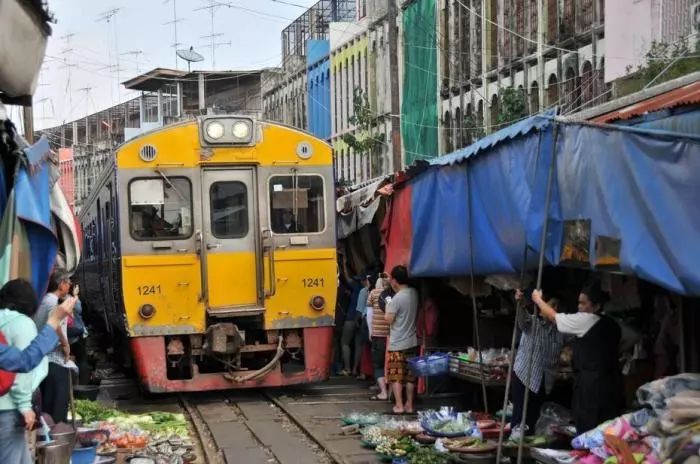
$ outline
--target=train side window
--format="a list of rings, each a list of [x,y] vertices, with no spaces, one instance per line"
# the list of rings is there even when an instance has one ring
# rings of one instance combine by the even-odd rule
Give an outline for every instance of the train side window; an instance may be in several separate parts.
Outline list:
[[[269,181],[270,211],[270,217],[273,233],[278,234],[316,233],[323,231],[325,226],[324,181],[320,175],[282,175],[272,176]]]
[[[245,237],[248,233],[248,207],[247,190],[245,184],[234,181],[214,182],[210,188],[210,207],[212,234],[218,238],[240,238]]]
[[[129,185],[129,204],[130,230],[132,237],[136,240],[150,240],[185,239],[190,237],[193,231],[192,216],[192,199],[191,184],[188,178],[180,177],[170,177],[166,180],[162,176],[153,178],[142,178],[132,180]]]

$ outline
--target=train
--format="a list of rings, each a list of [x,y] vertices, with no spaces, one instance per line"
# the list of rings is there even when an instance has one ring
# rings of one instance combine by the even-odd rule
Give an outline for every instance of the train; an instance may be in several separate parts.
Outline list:
[[[106,338],[117,354],[127,357],[144,390],[151,393],[199,391],[280,386],[322,381],[330,376],[335,305],[338,279],[335,222],[335,190],[332,149],[326,142],[295,128],[246,116],[210,115],[165,126],[133,138],[114,149],[114,156],[99,176],[78,215],[83,233],[83,258],[76,275],[87,318],[100,322]]]

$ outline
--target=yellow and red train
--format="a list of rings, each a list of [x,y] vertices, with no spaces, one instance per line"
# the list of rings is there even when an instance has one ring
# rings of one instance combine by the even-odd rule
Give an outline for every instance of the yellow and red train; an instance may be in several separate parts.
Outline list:
[[[168,126],[128,141],[116,149],[113,163],[99,178],[80,214],[84,238],[84,256],[78,276],[89,315],[103,320],[114,341],[125,339],[141,383],[150,392],[191,391],[288,385],[325,380],[330,372],[337,276],[332,149],[325,142],[299,130],[274,123],[236,116],[208,116]]]

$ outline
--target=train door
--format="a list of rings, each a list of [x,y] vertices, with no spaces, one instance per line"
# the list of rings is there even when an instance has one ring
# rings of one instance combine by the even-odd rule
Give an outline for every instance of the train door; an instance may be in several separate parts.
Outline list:
[[[203,216],[202,249],[204,260],[203,270],[209,313],[214,316],[247,315],[262,312],[259,297],[259,275],[257,255],[257,203],[253,169],[207,169],[202,172],[202,212]]]

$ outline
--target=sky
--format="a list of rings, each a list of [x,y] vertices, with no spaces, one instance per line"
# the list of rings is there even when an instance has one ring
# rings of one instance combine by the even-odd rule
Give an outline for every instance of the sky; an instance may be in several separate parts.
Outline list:
[[[174,17],[173,1],[177,11],[177,40],[186,50],[192,46],[204,57],[204,61],[192,64],[192,69],[213,69],[210,38],[201,38],[212,34],[212,18],[208,9],[196,10],[214,3],[231,5],[214,9],[214,31],[217,43],[227,43],[216,48],[215,70],[247,70],[280,65],[281,59],[281,30],[318,0],[48,0],[57,21],[49,38],[45,60],[34,99],[35,128],[39,129],[63,124],[137,96],[136,92],[125,90],[119,83],[157,67],[175,68],[174,30],[172,22]],[[178,69],[187,70],[186,62],[178,59]],[[108,21],[105,12],[119,9]]]

